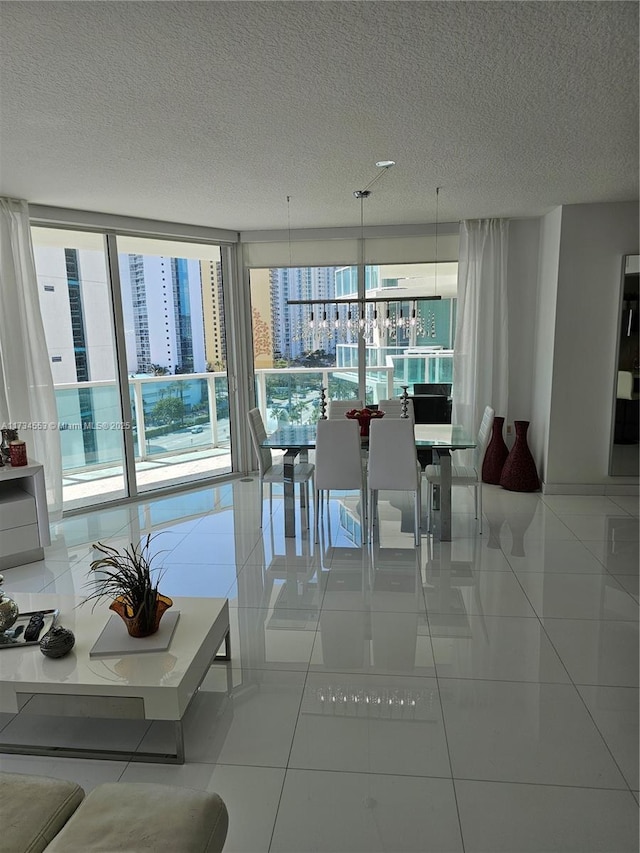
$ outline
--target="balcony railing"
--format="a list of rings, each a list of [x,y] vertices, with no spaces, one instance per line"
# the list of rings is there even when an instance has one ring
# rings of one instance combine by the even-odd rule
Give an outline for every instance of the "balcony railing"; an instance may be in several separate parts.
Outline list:
[[[229,400],[226,372],[150,377],[130,377],[129,383],[135,458],[137,462],[152,461],[187,453],[230,449]],[[58,412],[64,474],[123,465],[122,423],[116,382],[103,381],[58,385],[55,389]],[[355,367],[327,367],[260,369],[255,371],[257,402],[268,430],[274,429],[280,422],[311,423],[319,417],[320,389],[325,386],[328,398],[356,399],[358,395],[358,371]],[[451,382],[452,352],[441,350],[436,352],[385,355],[385,366],[366,367],[366,402],[370,403],[401,394],[401,386],[421,382]]]

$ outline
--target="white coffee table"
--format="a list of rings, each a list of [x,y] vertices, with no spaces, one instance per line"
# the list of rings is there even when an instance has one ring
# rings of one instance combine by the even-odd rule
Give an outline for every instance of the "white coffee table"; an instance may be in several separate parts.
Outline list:
[[[33,594],[14,596],[21,612],[58,608],[60,612],[56,622],[74,631],[76,643],[69,655],[57,660],[46,658],[37,645],[0,650],[0,712],[18,714],[27,703],[36,703],[44,714],[99,718],[108,717],[173,721],[175,729],[176,753],[127,752],[105,748],[91,749],[8,743],[0,743],[0,753],[47,755],[172,763],[184,763],[183,716],[214,660],[230,661],[228,600],[220,598],[174,598],[173,608],[181,613],[167,651],[92,658],[89,653],[111,614],[106,600],[92,609],[93,601],[78,607],[83,597]],[[216,654],[224,643],[224,653]],[[145,638],[138,641],[144,648]]]

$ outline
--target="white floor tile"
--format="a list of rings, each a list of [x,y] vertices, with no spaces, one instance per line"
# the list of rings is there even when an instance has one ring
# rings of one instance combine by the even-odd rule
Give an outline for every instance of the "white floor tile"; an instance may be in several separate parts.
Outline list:
[[[638,623],[627,621],[608,621],[544,618],[543,622],[545,630],[574,682],[583,685],[638,686]]]
[[[507,560],[516,573],[525,572],[558,573],[601,574],[604,568],[602,563],[583,543],[577,540],[566,540],[546,541],[542,540],[527,543],[524,554],[519,556],[508,554]]]
[[[210,565],[214,563],[219,564],[243,566],[250,553],[246,548],[246,542],[231,533],[210,534],[206,533],[198,533],[197,529],[184,535],[180,541],[163,559],[163,565],[192,563]]]
[[[517,515],[510,516],[500,530],[500,541],[502,549],[507,556],[523,556],[526,552],[526,548],[531,542],[540,541],[575,540],[576,534],[565,522],[565,517],[560,518],[551,512],[538,511],[533,517]]]
[[[137,748],[150,725],[146,720],[91,719],[78,717],[50,716],[32,715],[22,712],[3,728],[1,738],[3,742],[10,744],[25,744],[35,746],[72,748],[98,750],[105,749],[132,751]]]
[[[538,853],[552,851],[567,853],[633,853],[637,850],[638,824],[638,808],[629,792],[553,786],[472,781],[456,781],[455,786],[466,853]]]
[[[429,615],[437,674],[442,678],[496,679],[510,681],[552,682],[565,683],[569,680],[566,671],[536,618],[465,616],[454,616],[438,619],[438,615]]]
[[[541,684],[492,681],[441,679],[440,684],[444,716],[454,778],[567,785],[582,787],[627,788],[626,784],[585,707],[575,687],[561,684]]]
[[[294,768],[408,775],[451,776],[436,680],[428,678],[327,673],[313,673],[308,676],[290,758],[289,766]]]
[[[251,669],[280,669],[306,672],[308,668],[318,623],[318,614],[315,609],[261,608],[237,607],[230,610],[231,644],[233,663]]]
[[[445,853],[462,850],[459,826],[451,780],[404,777],[385,775],[288,770],[286,777],[270,853],[411,853]]]
[[[378,674],[396,674],[435,675],[434,663],[426,615],[383,611],[367,611],[363,609],[345,610],[330,610],[322,608],[310,663],[310,670],[316,672],[344,672]]]
[[[3,588],[5,592],[9,597],[12,593],[27,592],[31,593],[42,591],[57,578],[67,572],[70,567],[69,562],[61,561],[54,561],[47,558],[44,560],[3,570],[4,579]]]
[[[584,541],[604,541],[612,544],[622,541],[638,542],[640,532],[637,518],[625,516],[615,516],[603,515],[595,516],[573,515],[567,514],[561,516],[562,522],[580,539]]]
[[[286,768],[300,707],[305,677],[305,673],[251,670],[242,669],[242,683],[235,685],[231,696],[202,689],[195,697],[184,718],[184,736],[186,761],[197,762],[279,767]],[[172,747],[172,725],[155,722],[139,748],[147,751],[157,751]]]
[[[455,538],[450,542],[441,542],[434,537],[429,540],[423,547],[425,569],[427,577],[431,575],[436,576],[444,572],[459,572],[465,574],[482,571],[492,571],[511,572],[510,565],[501,549],[499,541],[493,543],[484,537],[474,536],[467,538]]]
[[[578,686],[579,691],[597,726],[631,788],[637,790],[640,784],[638,763],[639,745],[639,697],[637,688],[599,687]]]
[[[543,503],[560,516],[569,515],[610,516],[620,516],[620,505],[616,499],[601,495],[543,495],[541,499]]]
[[[213,665],[185,719],[186,764],[181,766],[4,755],[2,769],[72,778],[89,790],[98,782],[137,779],[219,791],[232,818],[224,851],[441,851],[462,849],[451,778],[452,764],[467,853],[522,850],[531,853],[601,850],[626,853],[637,834],[638,628],[638,498],[544,495],[483,487],[483,536],[476,535],[471,491],[453,490],[453,542],[444,543],[422,530],[420,549],[414,547],[412,501],[403,495],[381,495],[380,524],[373,547],[362,548],[350,513],[357,508],[357,496],[332,495],[330,519],[318,544],[297,518],[296,538],[284,538],[282,489],[275,489],[273,517],[265,493],[262,529],[259,524],[257,478],[142,500],[136,505],[77,515],[53,526],[54,540],[43,561],[5,571],[6,592],[68,591],[83,596],[95,541],[123,546],[150,533],[168,571],[160,587],[171,594],[230,597],[232,666]],[[1,715],[2,735],[89,745],[95,733],[114,744],[152,749],[173,746],[173,725],[157,723],[134,735],[128,723],[86,720],[71,728],[64,719],[42,725]],[[232,699],[226,697],[228,669],[233,681]],[[65,659],[51,663],[65,677]]]
[[[265,572],[257,566],[246,566],[238,572],[236,580],[224,595],[229,598],[229,607],[276,608],[311,610],[319,612],[322,596],[315,577],[307,578],[306,572],[279,570],[274,573],[270,570]]]
[[[84,759],[80,760],[54,757],[4,754],[0,760],[2,770],[6,772],[19,773],[29,775],[39,775],[76,782],[88,793],[99,784],[119,781],[127,766],[127,762],[119,761],[108,761]]]
[[[631,575],[620,574],[616,575],[613,575],[620,586],[621,586],[638,601],[640,594],[640,577]]]
[[[618,619],[631,621],[638,618],[638,604],[609,573],[579,575],[581,574],[539,573],[519,572],[518,578],[536,613],[541,617],[550,617],[584,619]]]
[[[633,516],[637,517],[640,513],[640,499],[637,495],[633,496],[611,496],[611,500],[618,506]]]
[[[228,565],[215,561],[209,563],[185,563],[171,562],[164,567],[160,584],[160,588],[164,594],[170,596],[207,597],[228,597],[230,590],[236,582],[238,570],[235,565]]]
[[[608,541],[584,541],[585,545],[603,565],[609,571],[616,576],[622,574],[638,576],[640,563],[640,547],[638,541],[619,541],[614,542]]]
[[[472,573],[470,577],[464,577],[459,574],[452,576],[444,570],[439,577],[430,579],[424,589],[428,614],[480,615],[495,616],[535,616],[534,612],[518,580],[512,573],[502,572],[482,572]]]

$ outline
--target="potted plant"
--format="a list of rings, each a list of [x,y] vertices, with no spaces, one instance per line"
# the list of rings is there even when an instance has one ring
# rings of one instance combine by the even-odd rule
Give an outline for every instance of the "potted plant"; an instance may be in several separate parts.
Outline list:
[[[106,597],[113,599],[109,608],[119,614],[124,621],[131,636],[138,637],[149,636],[157,631],[163,613],[173,604],[172,600],[158,591],[158,584],[163,572],[152,567],[152,556],[149,551],[152,538],[149,534],[142,543],[133,544],[121,550],[99,543],[92,545],[102,556],[91,562],[89,584],[93,585],[93,591],[84,601],[100,600]]]

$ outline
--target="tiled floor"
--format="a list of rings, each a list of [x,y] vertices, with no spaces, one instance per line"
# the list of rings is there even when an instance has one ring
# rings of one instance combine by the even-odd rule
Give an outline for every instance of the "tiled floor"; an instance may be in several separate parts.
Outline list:
[[[516,494],[485,486],[484,533],[476,536],[472,494],[454,489],[453,543],[442,544],[423,534],[421,549],[413,547],[410,503],[381,494],[379,536],[371,549],[360,549],[349,532],[358,509],[355,498],[332,495],[328,526],[317,546],[305,534],[285,542],[280,497],[261,531],[257,519],[257,481],[241,481],[69,519],[58,525],[44,562],[5,571],[5,591],[83,593],[94,541],[124,544],[152,531],[166,572],[160,588],[170,596],[228,596],[231,608],[233,692],[226,697],[224,664],[213,666],[185,719],[186,765],[174,766],[3,755],[1,767],[19,772],[42,773],[76,780],[87,789],[104,780],[144,780],[219,791],[229,807],[230,827],[225,851],[335,851],[340,853],[421,851],[630,853],[638,848],[638,501],[627,498]],[[159,724],[84,721],[81,727],[40,719],[39,737],[54,729],[63,742],[98,737],[154,749],[167,734]],[[3,716],[4,738],[16,727],[34,725]]]

